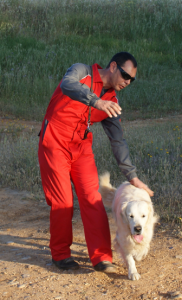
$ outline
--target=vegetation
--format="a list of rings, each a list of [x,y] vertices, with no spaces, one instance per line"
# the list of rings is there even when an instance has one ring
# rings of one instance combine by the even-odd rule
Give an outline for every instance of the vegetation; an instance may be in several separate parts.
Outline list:
[[[107,65],[109,60],[116,52],[123,51],[131,52],[136,58],[138,62],[138,68],[137,81],[125,90],[118,94],[125,116],[130,117],[130,112],[138,111],[140,116],[145,118],[162,116],[168,113],[174,114],[182,111],[182,91],[181,87],[182,75],[182,45],[181,41],[182,23],[182,0],[172,0],[149,1],[141,0],[89,1],[70,0],[60,1],[56,0],[50,1],[2,0],[0,6],[0,110],[3,114],[9,113],[22,118],[41,120],[44,114],[52,93],[69,66],[76,62],[82,62],[88,64],[99,63],[103,68]],[[135,114],[131,113],[133,119]]]
[[[182,149],[181,145],[182,135],[182,131],[181,123],[173,120],[157,124],[155,122],[146,124],[145,120],[142,124],[123,123],[124,135],[128,143],[132,162],[137,166],[137,173],[140,179],[144,181],[155,193],[153,199],[156,209],[162,218],[166,220],[174,220],[181,224],[182,212],[181,200],[182,190],[181,182],[182,170]],[[29,190],[35,195],[35,198],[41,198],[42,190],[40,174],[37,156],[38,148],[38,142],[37,131],[30,126],[26,128],[24,123],[20,125],[10,122],[3,131],[4,136],[0,143],[0,186],[7,186],[14,188]],[[100,124],[95,124],[92,129],[94,137],[93,147],[98,173],[101,174],[106,171],[111,172],[111,181],[117,187],[121,182],[127,180],[121,174],[111,150],[109,141],[102,129]],[[22,133],[26,129],[26,132]]]
[[[117,95],[123,110],[122,119],[147,118],[155,118],[171,114],[176,115],[182,112],[182,44],[181,40],[182,24],[182,0],[161,0],[157,1],[133,0],[113,0],[87,0],[38,1],[16,0],[1,0],[0,7],[0,115],[10,114],[23,119],[42,120],[53,91],[60,81],[69,66],[76,62],[82,62],[88,64],[98,63],[104,68],[112,56],[119,51],[127,51],[132,53],[138,61],[137,81]],[[137,165],[137,173],[140,179],[147,183],[155,193],[153,200],[159,214],[166,220],[174,220],[180,223],[182,215],[181,197],[182,193],[181,181],[182,169],[181,124],[174,120],[160,124],[148,123],[131,127],[124,122],[124,134],[128,143],[133,164]],[[0,130],[1,137],[0,144],[0,187],[6,186],[32,191],[37,198],[42,192],[41,181],[37,157],[38,141],[37,132],[30,128],[29,132],[25,132],[25,124],[17,125],[12,122]],[[108,139],[103,133],[99,124],[93,126],[94,140],[93,148],[98,169],[98,173],[102,174],[105,170],[110,171],[113,184],[117,186],[124,180],[111,152]]]

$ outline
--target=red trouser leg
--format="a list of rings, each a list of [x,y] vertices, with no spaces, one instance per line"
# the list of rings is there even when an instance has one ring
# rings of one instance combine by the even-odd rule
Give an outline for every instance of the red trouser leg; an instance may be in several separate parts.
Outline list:
[[[101,261],[106,260],[112,262],[112,256],[110,236],[110,232],[109,228],[108,219],[103,204],[100,193],[98,192],[99,184],[98,175],[93,153],[92,154],[91,142],[87,141],[84,145],[82,152],[78,159],[72,164],[71,171],[71,177],[75,187],[79,202],[82,220],[83,221],[85,236],[87,244],[89,254],[92,264],[95,265]]]
[[[73,205],[73,197],[70,176],[70,172],[71,166],[69,162],[69,155],[62,148],[62,152],[55,140],[51,139],[51,145],[49,148],[42,145],[41,137],[40,136],[39,151],[39,160],[42,182],[43,187],[47,203],[51,206],[50,219],[50,246],[52,258],[57,261],[70,257],[71,253],[70,250],[70,246],[72,243],[72,227]],[[46,138],[50,133],[48,127],[46,130]]]

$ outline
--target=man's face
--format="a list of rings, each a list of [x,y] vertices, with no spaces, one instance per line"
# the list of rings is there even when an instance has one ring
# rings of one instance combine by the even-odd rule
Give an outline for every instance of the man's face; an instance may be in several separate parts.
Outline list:
[[[116,90],[117,91],[119,91],[124,88],[128,86],[131,82],[131,80],[129,79],[127,80],[123,78],[121,73],[117,66],[116,62],[112,61],[110,65],[110,70],[111,74],[110,81],[112,88]],[[132,77],[134,77],[136,76],[137,68],[134,67],[132,62],[129,60],[125,62],[125,63],[122,67],[122,69]]]

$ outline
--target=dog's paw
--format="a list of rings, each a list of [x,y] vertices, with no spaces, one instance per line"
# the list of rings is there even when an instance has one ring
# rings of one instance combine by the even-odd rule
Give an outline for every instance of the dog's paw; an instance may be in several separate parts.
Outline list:
[[[136,273],[134,273],[128,274],[128,278],[134,281],[135,280],[139,280],[141,276],[137,271]]]

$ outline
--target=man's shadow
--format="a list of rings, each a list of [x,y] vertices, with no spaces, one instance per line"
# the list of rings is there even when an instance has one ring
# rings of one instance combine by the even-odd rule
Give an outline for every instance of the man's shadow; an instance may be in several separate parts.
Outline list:
[[[40,268],[44,268],[48,271],[52,271],[59,274],[62,273],[72,274],[76,274],[80,273],[84,274],[95,272],[93,267],[89,259],[87,252],[87,247],[85,243],[73,242],[73,245],[82,247],[80,251],[71,250],[72,256],[79,264],[80,268],[77,270],[71,271],[73,270],[60,270],[52,263],[52,259],[51,254],[49,247],[49,238],[45,237],[34,237],[36,236],[28,237],[14,236],[7,234],[5,235],[0,235],[1,257],[1,262],[5,261],[14,263],[23,264],[27,269],[31,266],[39,266]],[[108,274],[108,277],[115,279],[120,278],[127,279],[127,276],[120,274]]]

